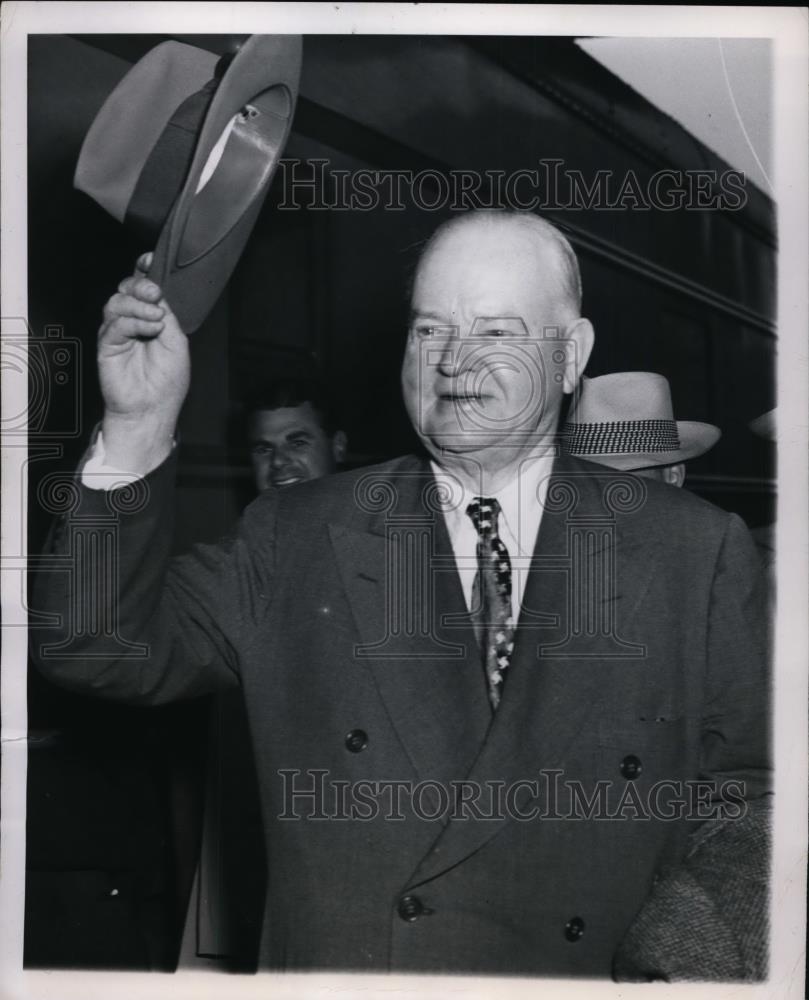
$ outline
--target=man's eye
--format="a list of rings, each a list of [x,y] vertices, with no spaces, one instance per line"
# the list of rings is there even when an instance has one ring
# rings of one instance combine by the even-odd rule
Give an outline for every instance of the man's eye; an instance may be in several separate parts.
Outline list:
[[[453,336],[455,332],[455,328],[451,326],[430,324],[419,324],[414,327],[414,332],[417,337],[421,339],[440,338],[447,338]]]
[[[269,454],[271,451],[271,447],[266,444],[255,444],[252,448],[252,454],[262,456]]]
[[[305,438],[294,438],[296,439],[291,439],[289,443],[290,447],[298,449],[304,447],[308,444],[308,440]]]
[[[524,321],[517,317],[484,317],[476,321],[471,332],[471,336],[495,339],[511,339],[524,338],[529,334]]]

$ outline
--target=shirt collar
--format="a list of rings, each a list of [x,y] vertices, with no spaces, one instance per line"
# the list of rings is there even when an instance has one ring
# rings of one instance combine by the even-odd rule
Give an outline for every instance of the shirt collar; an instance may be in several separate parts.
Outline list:
[[[532,556],[554,460],[553,453],[525,458],[514,478],[494,495],[500,504],[499,533],[512,552],[522,556]],[[437,482],[444,484],[446,488],[439,499],[451,537],[456,537],[471,521],[466,513],[467,506],[476,494],[468,490],[455,475],[442,468],[432,459],[430,463]]]

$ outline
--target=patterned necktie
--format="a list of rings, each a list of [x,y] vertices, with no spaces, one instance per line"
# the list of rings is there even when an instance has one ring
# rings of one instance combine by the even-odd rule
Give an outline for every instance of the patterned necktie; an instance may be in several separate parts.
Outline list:
[[[472,616],[481,645],[490,701],[494,710],[499,706],[506,672],[514,645],[514,626],[511,603],[512,584],[510,559],[507,548],[499,536],[497,522],[501,507],[495,498],[474,497],[466,509],[478,533],[477,554],[478,567],[473,586]]]

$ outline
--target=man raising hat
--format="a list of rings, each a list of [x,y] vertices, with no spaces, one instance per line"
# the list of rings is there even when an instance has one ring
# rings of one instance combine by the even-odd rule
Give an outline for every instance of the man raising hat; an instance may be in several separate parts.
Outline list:
[[[71,487],[76,509],[57,518],[49,547],[53,568],[82,552],[80,580],[56,567],[43,573],[32,604],[43,616],[33,644],[40,668],[65,687],[147,705],[223,690],[241,690],[258,772],[268,871],[261,968],[597,977],[762,978],[761,963],[748,962],[747,928],[765,919],[767,852],[761,852],[763,890],[751,893],[735,847],[746,816],[766,806],[769,788],[768,666],[756,552],[740,519],[684,492],[557,453],[556,433],[564,395],[574,392],[593,345],[594,329],[581,312],[581,280],[575,252],[559,230],[533,214],[478,211],[460,215],[441,226],[424,249],[415,272],[401,381],[406,410],[427,455],[404,456],[381,465],[264,492],[248,509],[234,539],[170,559],[175,427],[191,376],[187,338],[160,286],[140,275],[125,280],[105,308],[97,358],[105,409],[102,427]],[[673,962],[618,947],[671,871],[705,886],[714,917],[694,921],[691,907],[676,923],[688,941],[686,961]],[[654,418],[645,451],[682,457],[675,423]],[[115,562],[110,568],[93,533],[106,530],[110,511],[118,511]],[[730,861],[694,869],[706,842]]]

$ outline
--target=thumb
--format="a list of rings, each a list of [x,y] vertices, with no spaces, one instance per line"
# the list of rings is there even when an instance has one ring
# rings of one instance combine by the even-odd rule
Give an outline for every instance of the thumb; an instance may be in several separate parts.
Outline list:
[[[134,276],[136,277],[147,274],[151,266],[154,254],[152,252],[148,252],[139,256],[135,265]]]

